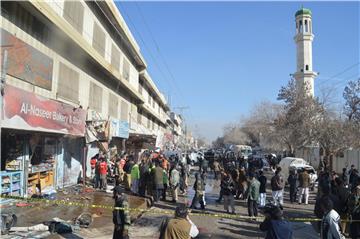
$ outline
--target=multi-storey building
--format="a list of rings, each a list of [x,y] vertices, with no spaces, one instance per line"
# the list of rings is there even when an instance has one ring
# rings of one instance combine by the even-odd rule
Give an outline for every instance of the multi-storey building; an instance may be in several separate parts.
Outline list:
[[[22,172],[23,179],[19,185],[21,189],[11,193],[23,195],[53,187],[57,188],[76,183],[79,177],[79,172],[90,174],[89,158],[101,149],[109,154],[127,149],[137,151],[150,145],[155,146],[156,137],[160,137],[166,130],[167,112],[169,108],[164,97],[159,91],[146,70],[147,65],[141,54],[140,49],[115,4],[111,1],[37,1],[1,2],[1,60],[4,83],[1,110],[1,169],[3,177],[8,177],[6,170],[12,169]]]

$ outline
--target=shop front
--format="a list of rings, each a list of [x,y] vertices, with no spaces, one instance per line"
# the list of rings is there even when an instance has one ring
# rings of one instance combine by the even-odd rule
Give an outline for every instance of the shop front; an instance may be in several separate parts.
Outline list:
[[[111,138],[109,147],[112,155],[117,154],[121,155],[121,152],[125,152],[126,148],[126,141],[129,137],[129,124],[127,121],[116,119],[111,119],[110,122],[110,136]]]
[[[42,194],[76,182],[80,167],[76,166],[81,164],[81,152],[82,144],[85,128],[85,123],[86,111],[80,108],[75,108],[69,105],[45,98],[9,85],[5,85],[4,95],[1,137],[1,195],[11,195],[30,196],[34,194]]]

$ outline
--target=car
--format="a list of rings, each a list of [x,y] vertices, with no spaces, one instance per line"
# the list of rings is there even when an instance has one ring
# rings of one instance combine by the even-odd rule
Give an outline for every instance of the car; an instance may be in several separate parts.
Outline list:
[[[192,152],[188,155],[190,160],[190,164],[193,165],[199,164],[197,163],[201,160],[200,159],[204,158],[204,157],[203,153],[199,151],[200,152]]]

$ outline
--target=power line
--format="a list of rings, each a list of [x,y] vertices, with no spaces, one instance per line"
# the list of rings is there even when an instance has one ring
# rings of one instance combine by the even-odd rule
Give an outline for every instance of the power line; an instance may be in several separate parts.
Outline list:
[[[317,86],[320,86],[324,84],[329,83],[329,81],[339,76],[355,67],[359,65],[360,63],[360,62],[358,62],[354,64],[347,67],[343,70],[337,73],[331,77],[327,79],[323,79],[325,80],[317,84]]]
[[[165,58],[162,53],[158,43],[157,42],[152,32],[140,7],[136,1],[135,4],[143,22],[154,44],[161,59],[162,60],[165,67],[170,76],[170,79],[172,79],[174,85],[177,90],[178,90],[182,100],[185,99],[184,95],[181,90],[181,88],[177,85],[177,81],[175,79],[174,75],[171,70]],[[189,108],[190,117],[194,120],[194,118],[192,114],[191,108]]]
[[[161,68],[158,62],[150,50],[150,49],[143,38],[139,31],[137,29],[135,25],[132,21],[130,17],[125,10],[125,9],[126,8],[122,7],[123,12],[126,16],[129,22],[133,27],[135,32],[136,32],[144,46],[147,51],[152,59],[155,65],[158,69],[161,74],[161,75],[166,82],[168,82],[169,87],[171,88],[171,84],[169,84],[169,82],[165,74]],[[120,8],[120,2],[118,2],[119,6]]]

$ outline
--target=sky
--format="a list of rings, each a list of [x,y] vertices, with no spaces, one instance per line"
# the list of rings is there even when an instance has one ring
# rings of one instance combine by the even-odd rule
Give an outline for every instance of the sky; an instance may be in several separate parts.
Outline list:
[[[320,96],[322,90],[332,90],[335,104],[343,104],[342,91],[348,81],[356,79],[359,75],[360,47],[359,31],[360,27],[360,2],[185,2],[117,2],[116,4],[139,45],[148,66],[148,70],[153,80],[168,99],[173,110],[184,115],[188,126],[196,136],[204,137],[210,142],[222,134],[222,130],[225,124],[238,121],[249,113],[254,105],[263,101],[276,102],[278,90],[290,80],[290,74],[295,72],[296,64],[296,46],[293,39],[295,32],[295,12],[302,6],[312,9],[313,32],[315,36],[313,44],[313,70],[320,73],[315,82],[315,95]],[[182,110],[178,107],[189,107]]]

